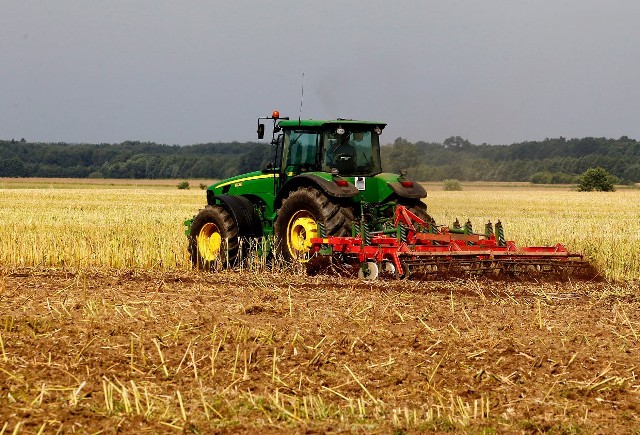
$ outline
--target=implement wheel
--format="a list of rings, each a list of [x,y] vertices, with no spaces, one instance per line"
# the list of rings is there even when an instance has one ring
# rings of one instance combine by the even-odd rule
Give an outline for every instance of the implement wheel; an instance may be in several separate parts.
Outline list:
[[[379,275],[379,267],[375,262],[371,261],[366,262],[362,263],[358,272],[358,277],[359,279],[372,281],[377,279]]]
[[[220,268],[224,269],[234,267],[239,259],[239,242],[237,224],[228,212],[222,206],[208,206],[196,215],[191,226],[189,240],[189,250],[192,263],[194,267],[205,270],[214,270]]]
[[[324,225],[325,231],[324,237],[335,236],[346,236],[351,234],[351,228],[354,217],[352,205],[348,202],[337,200],[312,187],[301,187],[291,193],[284,201],[282,206],[279,210],[275,223],[274,233],[277,238],[277,250],[284,260],[289,261],[306,262],[310,259],[311,238],[321,236],[320,225]]]

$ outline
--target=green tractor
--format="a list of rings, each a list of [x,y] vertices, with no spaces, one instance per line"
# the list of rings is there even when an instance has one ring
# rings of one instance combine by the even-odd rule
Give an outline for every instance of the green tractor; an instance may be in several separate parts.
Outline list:
[[[190,256],[194,266],[202,269],[231,268],[240,265],[249,256],[247,240],[260,240],[263,251],[289,262],[305,262],[309,260],[312,238],[352,236],[359,225],[366,224],[371,231],[379,229],[394,216],[396,205],[404,206],[424,221],[432,222],[421,199],[428,196],[424,188],[406,177],[406,173],[396,174],[382,172],[380,153],[380,136],[386,123],[345,119],[325,120],[292,120],[280,117],[275,110],[271,117],[258,118],[258,138],[263,140],[265,131],[264,121],[273,121],[272,144],[274,148],[274,160],[265,169],[228,178],[209,187],[207,191],[207,206],[191,219],[186,222]]]

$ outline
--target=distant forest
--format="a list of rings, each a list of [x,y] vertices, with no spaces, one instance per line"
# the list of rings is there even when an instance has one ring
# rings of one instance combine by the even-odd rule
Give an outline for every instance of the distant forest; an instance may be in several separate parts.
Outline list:
[[[640,143],[625,136],[618,139],[596,138],[568,139],[560,138],[526,142],[509,145],[475,145],[458,136],[447,138],[443,143],[410,142],[400,137],[391,144],[382,146],[383,167],[387,173],[407,169],[411,178],[420,181],[437,181],[445,179],[457,179],[463,181],[530,181],[536,183],[573,183],[579,174],[592,167],[602,167],[617,178],[619,182],[640,182]],[[33,177],[187,179],[219,179],[263,168],[273,157],[272,146],[262,143],[212,143],[184,146],[173,146],[137,141],[129,141],[118,144],[32,143],[26,141],[0,140],[0,177]]]

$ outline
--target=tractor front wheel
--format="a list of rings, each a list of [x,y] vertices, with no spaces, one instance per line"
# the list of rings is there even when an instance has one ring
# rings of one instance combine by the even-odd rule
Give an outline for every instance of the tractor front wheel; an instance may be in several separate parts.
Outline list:
[[[239,245],[237,224],[228,212],[222,206],[207,206],[196,215],[191,226],[189,240],[189,250],[192,263],[194,267],[205,270],[213,270],[219,268],[224,269],[234,267],[239,259]]]
[[[284,260],[289,261],[306,262],[310,259],[311,239],[315,237],[321,237],[321,224],[324,228],[324,237],[351,235],[351,228],[354,217],[353,207],[350,203],[331,198],[322,192],[312,187],[301,187],[294,191],[285,199],[276,219],[274,231],[277,238],[277,250]]]

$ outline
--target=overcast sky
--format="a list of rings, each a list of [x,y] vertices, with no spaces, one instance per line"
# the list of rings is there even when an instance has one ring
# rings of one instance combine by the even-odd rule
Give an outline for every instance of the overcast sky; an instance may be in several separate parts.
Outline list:
[[[443,0],[374,1],[370,0],[188,1],[0,0],[0,138],[38,141],[108,143],[136,140],[173,144],[255,140],[256,119],[278,108],[283,116],[299,117],[303,72],[305,76],[302,118],[354,118],[388,122],[382,140],[392,142],[399,136],[411,140],[440,141],[457,134],[475,143],[505,144],[548,137],[627,136],[640,139],[640,1],[636,0],[504,0],[461,1]]]

